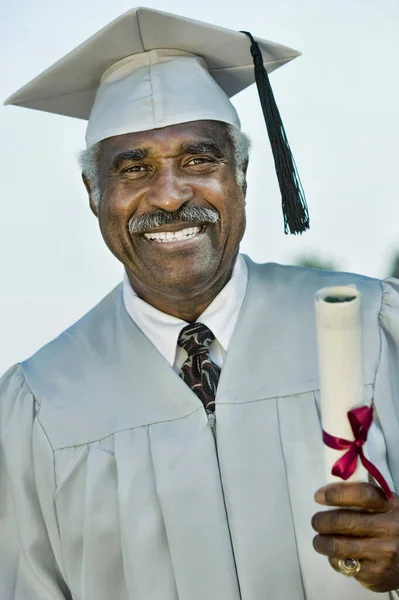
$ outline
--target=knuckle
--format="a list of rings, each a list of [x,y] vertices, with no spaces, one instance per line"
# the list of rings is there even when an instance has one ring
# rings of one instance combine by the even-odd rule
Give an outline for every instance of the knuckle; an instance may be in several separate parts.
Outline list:
[[[385,540],[381,548],[380,547],[381,553],[381,555],[390,560],[391,561],[398,558],[398,540],[389,539]]]
[[[377,536],[382,537],[386,539],[396,539],[399,534],[399,525],[395,522],[393,522],[387,519],[375,519],[375,529]]]
[[[382,492],[379,487],[373,484],[369,483],[359,483],[357,490],[357,497],[360,506],[362,506],[366,509],[377,510],[381,510],[384,501],[382,497]]]
[[[340,541],[333,538],[331,538],[328,545],[328,555],[333,557],[337,557],[340,558],[341,556],[341,545]]]
[[[334,519],[332,523],[334,531],[337,535],[347,535],[351,536],[357,533],[361,524],[361,518],[359,514],[353,511],[343,510],[335,511]]]
[[[347,515],[344,520],[344,524],[346,534],[350,536],[356,534],[359,530],[359,519],[355,517],[359,516],[357,515]]]
[[[346,538],[341,538],[337,537],[339,538],[334,538],[334,542],[332,548],[332,555],[336,556],[339,558],[347,558],[348,556],[352,556],[356,557],[362,554],[363,546],[363,540],[360,538],[354,538],[349,540]]]
[[[350,553],[349,555],[360,556],[363,554],[365,548],[364,544],[364,540],[361,538],[353,538],[350,542]],[[345,553],[345,557],[348,556],[348,549],[347,545],[346,544],[342,551]]]
[[[373,531],[376,537],[382,538],[386,538],[386,537],[391,535],[391,528],[385,523],[379,521],[375,523]]]
[[[337,533],[340,534],[351,535],[357,531],[361,525],[361,517],[358,512],[345,509],[340,509],[342,510],[337,511],[336,520]]]
[[[326,552],[329,556],[341,558],[347,555],[343,541],[338,538],[334,537],[328,537],[326,543]]]
[[[363,488],[362,489],[362,494],[363,500],[365,505],[371,505],[375,504],[376,499],[376,491],[373,485],[369,484],[364,484]]]

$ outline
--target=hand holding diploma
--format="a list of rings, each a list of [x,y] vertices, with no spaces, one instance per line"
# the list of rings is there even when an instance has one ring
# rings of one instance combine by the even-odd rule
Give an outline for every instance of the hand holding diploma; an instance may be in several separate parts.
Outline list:
[[[372,419],[372,408],[364,405],[363,390],[360,293],[352,286],[321,289],[316,295],[316,310],[322,418],[324,446],[324,459],[327,482],[335,482],[317,491],[315,498],[321,505],[340,507],[336,510],[324,511],[313,516],[312,525],[319,535],[314,538],[314,547],[316,551],[327,556],[333,568],[344,574],[353,574],[362,585],[376,593],[399,589],[399,498],[393,496],[381,474],[363,454],[363,448]],[[368,471],[377,479],[385,491],[368,481]],[[352,563],[357,566],[352,573],[346,567]],[[351,481],[347,483],[338,483],[339,478]]]

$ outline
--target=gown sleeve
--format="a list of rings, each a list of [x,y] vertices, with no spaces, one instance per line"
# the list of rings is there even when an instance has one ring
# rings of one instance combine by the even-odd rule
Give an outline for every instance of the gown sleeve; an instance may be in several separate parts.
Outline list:
[[[374,401],[385,439],[389,469],[393,480],[396,493],[399,493],[399,280],[391,278],[382,281],[382,302],[379,316],[380,334],[380,357],[375,380]]]
[[[399,279],[390,278],[382,281],[382,303],[379,317],[380,325],[380,340],[381,344],[379,365],[377,371],[375,386],[375,401],[378,405],[377,409],[383,430],[387,451],[389,467],[395,486],[396,494],[399,490]],[[399,589],[390,593],[391,600],[399,600]]]
[[[26,384],[21,369],[17,366],[10,369],[0,380],[0,582],[1,600],[72,600],[66,584],[61,575],[53,552],[39,499],[38,486],[36,480],[34,454],[34,432],[37,427],[37,406],[32,394]]]
[[[398,395],[399,391],[399,279],[390,278],[382,281],[382,303],[379,317],[381,333],[381,363],[380,367],[389,369],[391,390],[395,393],[396,403],[395,401],[396,408],[399,407],[399,399]]]

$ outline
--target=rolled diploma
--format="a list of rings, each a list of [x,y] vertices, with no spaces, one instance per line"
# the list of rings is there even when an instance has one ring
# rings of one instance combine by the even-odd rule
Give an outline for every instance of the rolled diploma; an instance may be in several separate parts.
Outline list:
[[[361,326],[361,295],[355,286],[340,286],[321,289],[317,292],[315,298],[321,402],[322,427],[330,435],[350,440],[355,439],[347,416],[349,410],[364,405]],[[324,462],[327,483],[343,480],[331,474],[333,465],[346,452],[336,450],[324,445]],[[357,482],[368,481],[368,473],[358,460],[358,465],[350,480]]]

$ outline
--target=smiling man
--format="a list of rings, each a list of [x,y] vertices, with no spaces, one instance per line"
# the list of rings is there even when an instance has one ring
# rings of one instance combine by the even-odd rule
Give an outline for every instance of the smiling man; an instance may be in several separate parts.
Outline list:
[[[301,233],[309,227],[306,203],[266,72],[281,66],[299,54],[289,48],[240,33],[148,9],[135,9],[113,22],[10,98],[8,103],[88,119],[87,147],[81,155],[83,179],[106,245],[125,268],[125,280],[82,319],[26,361],[9,369],[0,382],[0,600],[361,600],[398,597],[399,579],[399,500],[388,500],[374,483],[323,485],[324,476],[313,299],[317,290],[328,285],[355,283],[363,295],[364,396],[375,408],[368,447],[369,454],[393,489],[399,486],[398,282],[268,264],[258,265],[238,253],[245,226],[245,198],[249,143],[229,97],[256,81],[274,157],[281,192],[286,232]],[[321,511],[316,502],[335,510]]]
[[[201,315],[230,279],[245,228],[245,172],[247,163],[248,143],[246,136],[219,122],[204,120],[175,125],[150,131],[115,136],[103,141],[100,148],[91,149],[82,154],[81,161],[84,172],[91,172],[90,163],[97,160],[98,178],[93,195],[93,185],[88,177],[83,176],[91,201],[91,208],[98,218],[104,239],[110,249],[124,265],[130,284],[140,298],[165,313],[189,322],[194,321]]]

